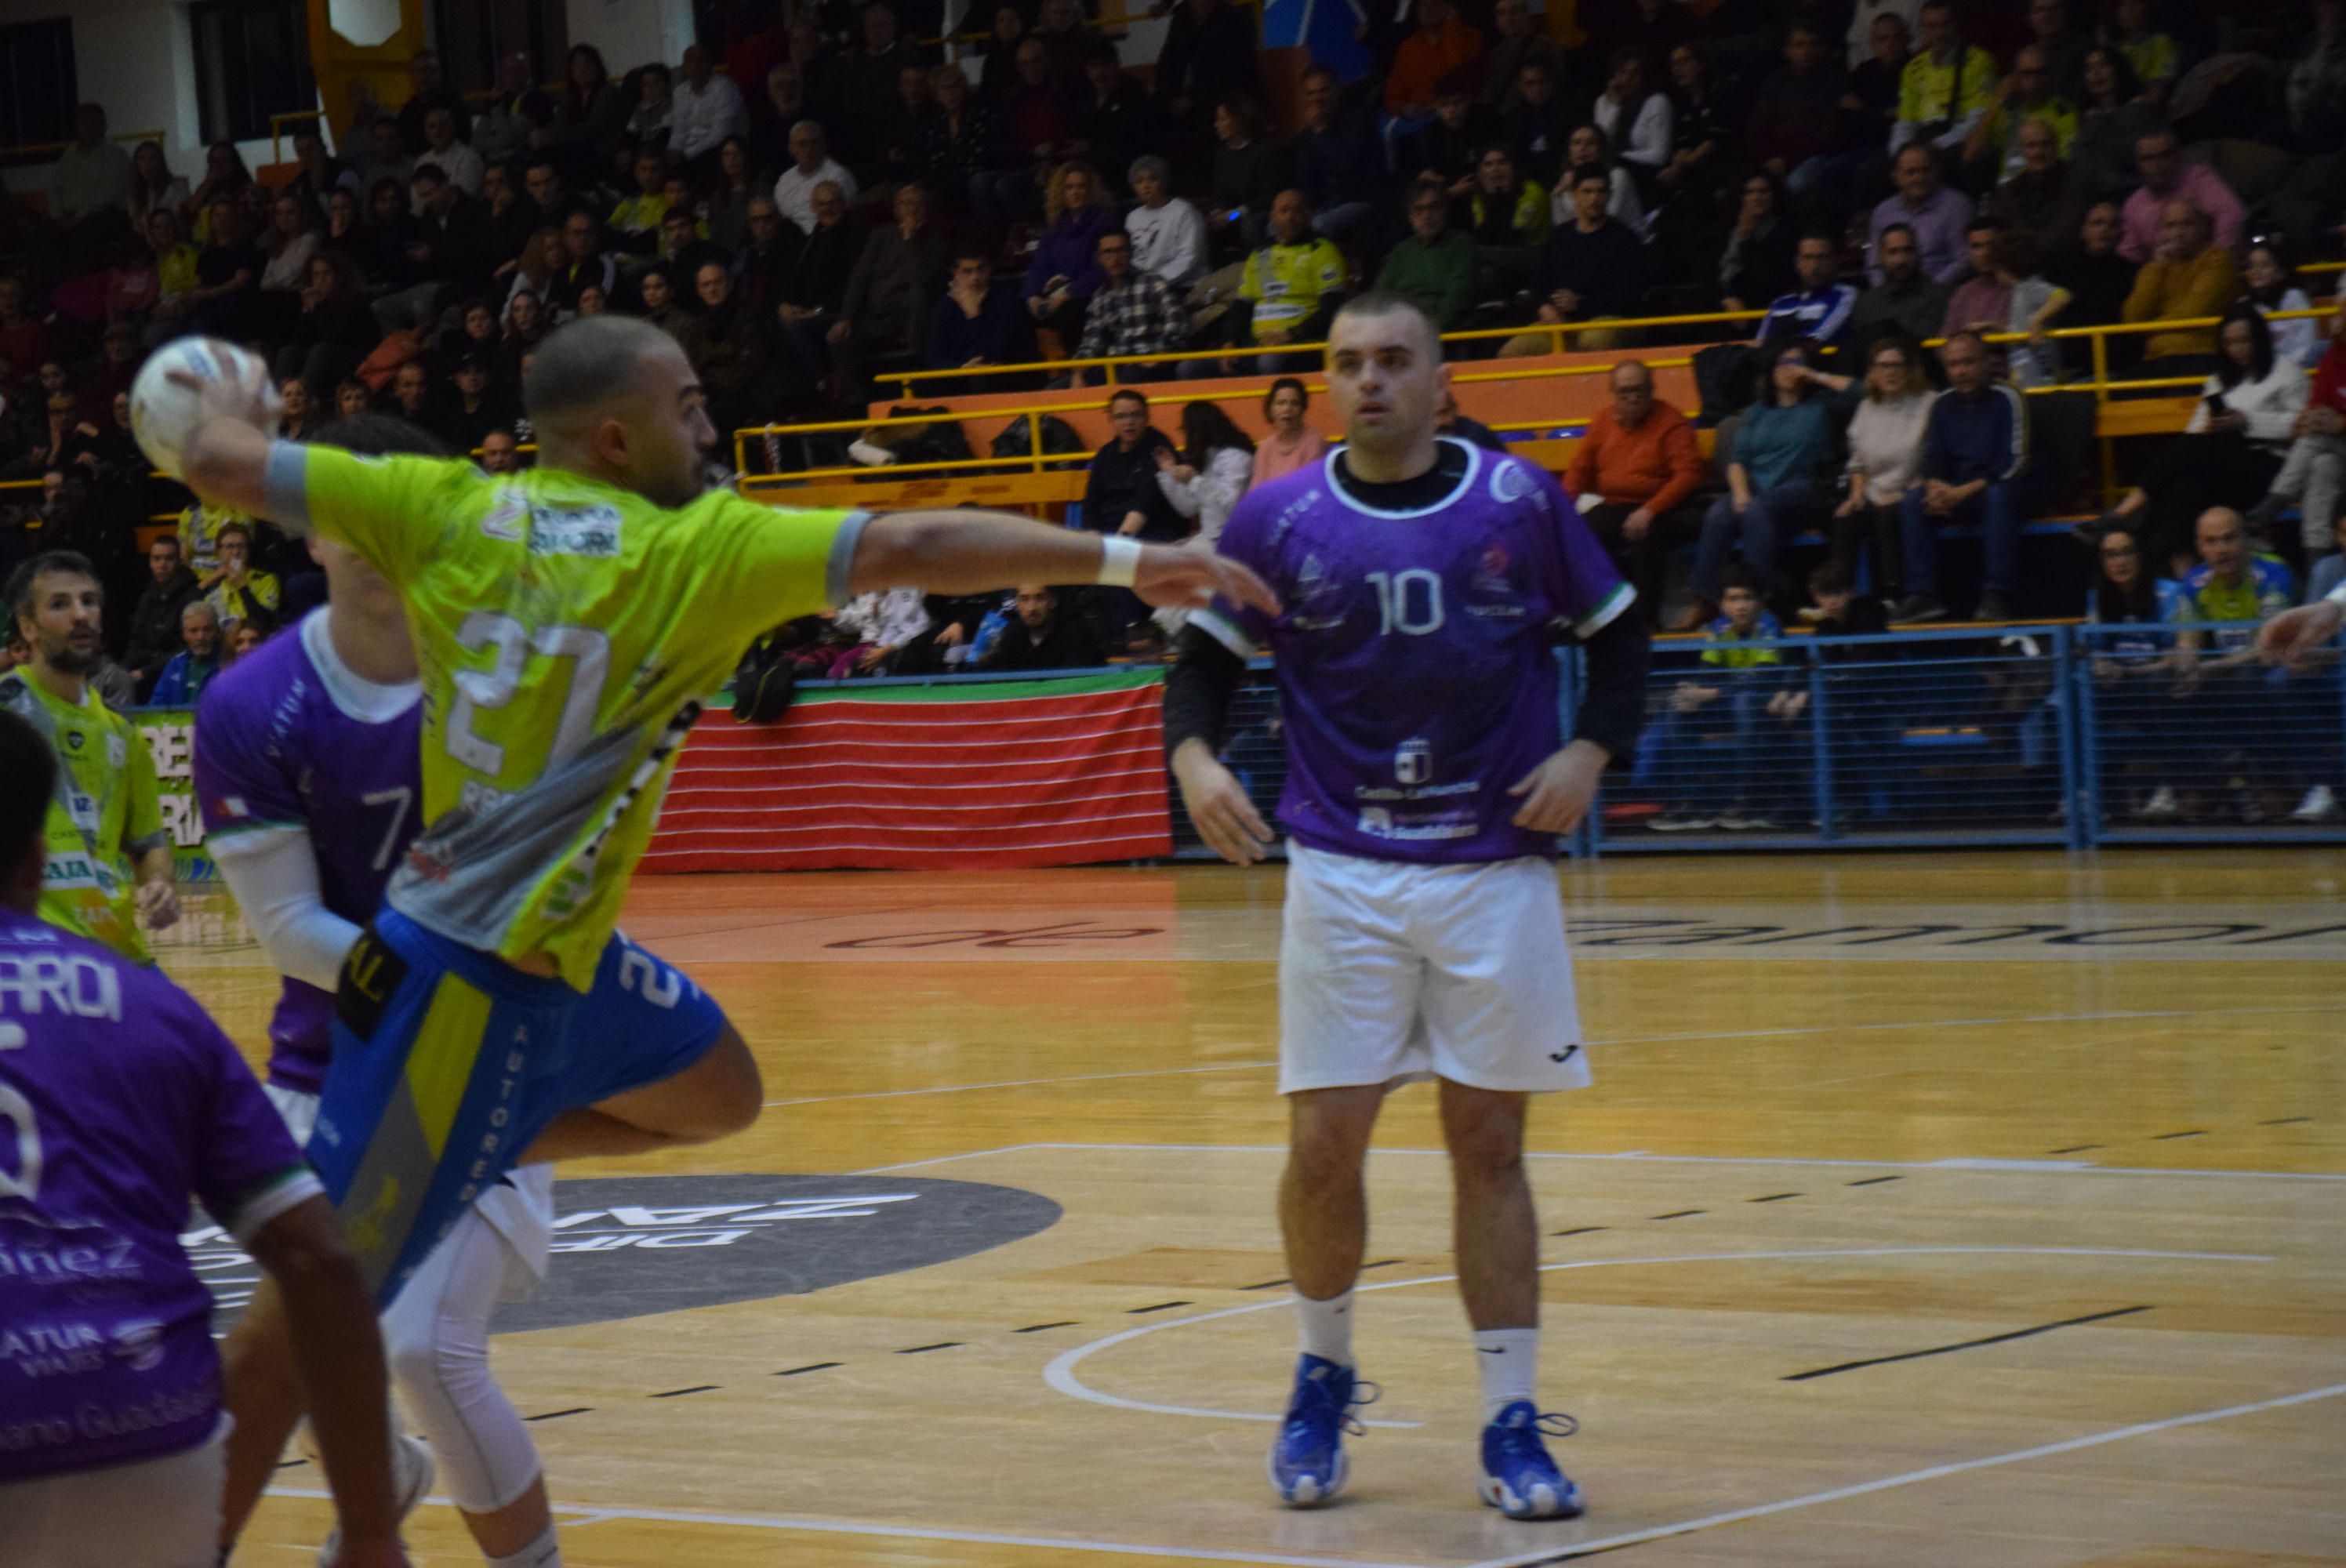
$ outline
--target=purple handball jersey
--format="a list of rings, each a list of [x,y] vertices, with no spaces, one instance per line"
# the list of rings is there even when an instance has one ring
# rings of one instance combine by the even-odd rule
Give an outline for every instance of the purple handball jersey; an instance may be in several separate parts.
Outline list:
[[[1249,492],[1233,513],[1217,547],[1259,572],[1279,594],[1284,609],[1275,620],[1221,600],[1194,623],[1239,654],[1271,653],[1280,700],[1289,771],[1278,818],[1293,839],[1318,850],[1388,860],[1459,864],[1556,853],[1556,840],[1512,825],[1520,802],[1505,791],[1562,744],[1554,629],[1559,623],[1586,636],[1624,612],[1634,596],[1575,507],[1547,473],[1530,462],[1445,439],[1439,472],[1454,477],[1446,493],[1410,511],[1379,508],[1339,472],[1338,455]]]
[[[241,1240],[321,1188],[234,1047],[197,1004],[165,978],[27,916],[0,909],[0,1483],[161,1457],[205,1441],[219,1420],[219,1368],[210,1331],[212,1298],[180,1246],[192,1195]]]
[[[333,654],[323,610],[311,614],[290,634],[274,637],[205,687],[195,723],[194,783],[208,838],[221,839],[240,833],[302,829],[311,834],[325,909],[360,926],[376,916],[387,881],[420,829],[420,688],[379,687],[355,678]],[[322,1084],[329,1050],[332,994],[288,976],[270,1025],[270,1080],[285,1088],[315,1095]]]

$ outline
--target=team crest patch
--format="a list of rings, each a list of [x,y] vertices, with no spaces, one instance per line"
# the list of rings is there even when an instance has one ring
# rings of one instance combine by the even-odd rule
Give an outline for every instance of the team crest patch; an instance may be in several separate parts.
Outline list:
[[[596,504],[574,508],[536,507],[530,511],[527,552],[536,555],[560,555],[607,559],[619,555],[621,514],[616,506]]]
[[[119,769],[127,766],[128,754],[126,738],[118,735],[108,735],[106,740],[106,747],[107,764],[110,769]]]
[[[1532,483],[1518,463],[1514,461],[1502,461],[1494,463],[1489,492],[1494,500],[1504,504],[1520,501],[1532,494]]]

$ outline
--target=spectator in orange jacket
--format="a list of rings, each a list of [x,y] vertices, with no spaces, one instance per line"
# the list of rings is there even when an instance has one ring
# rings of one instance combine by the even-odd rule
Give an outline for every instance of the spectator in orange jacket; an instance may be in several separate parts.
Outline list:
[[[1593,418],[1563,476],[1564,486],[1635,588],[1647,620],[1658,618],[1672,544],[1700,531],[1702,510],[1689,504],[1705,475],[1693,426],[1682,412],[1656,397],[1653,373],[1644,362],[1631,359],[1616,365],[1608,377],[1613,402]]]
[[[1478,72],[1486,47],[1483,35],[1459,16],[1450,0],[1420,0],[1418,28],[1400,44],[1387,79],[1385,99],[1388,113],[1402,118],[1423,118],[1433,113],[1437,84],[1454,71]]]

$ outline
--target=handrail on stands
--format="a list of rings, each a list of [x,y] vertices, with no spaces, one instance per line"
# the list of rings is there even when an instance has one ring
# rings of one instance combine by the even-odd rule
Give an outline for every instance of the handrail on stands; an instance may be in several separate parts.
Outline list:
[[[2098,409],[2114,391],[2188,390],[2204,384],[2205,376],[2110,378],[2106,342],[2108,338],[2215,327],[2221,318],[2201,317],[2052,330],[2046,338],[2090,343],[2094,372],[2090,380],[2049,383],[2023,389],[2027,395],[2093,392]],[[872,476],[883,471],[862,465],[756,474],[748,472],[747,443],[752,440],[933,423],[936,415],[913,414],[745,427],[733,432],[735,464],[743,489],[842,476]],[[1096,399],[957,412],[954,419],[1026,419],[1029,453],[1023,457],[953,460],[891,466],[884,473],[934,474],[1022,465],[1036,474],[1073,454],[1047,454],[1040,449],[1040,420],[1045,416],[1094,411]],[[955,369],[931,372],[892,372],[880,379],[903,382],[971,374],[1009,374],[1187,360],[1250,357],[1256,352],[1305,353],[1325,349],[1325,341],[1260,351],[1212,351]],[[1766,312],[1740,311],[1479,330],[1443,334],[1444,343],[1508,338],[1528,331],[1548,333],[1556,342],[1574,331],[1623,331],[1650,327],[1759,320]],[[1453,382],[1508,382],[1609,374],[1610,365],[1530,366],[1518,369],[1465,370],[1454,361]],[[1563,417],[1494,423],[1494,431],[1566,430],[1586,426],[1584,418]],[[1260,395],[1259,388],[1198,392],[1192,400],[1214,402],[1252,401]],[[2327,318],[2333,310],[2320,308],[2270,313],[2275,321]],[[1690,355],[1645,360],[1650,369],[1685,368],[1694,362]],[[2103,437],[2104,486],[2108,492],[2114,484],[2110,438]],[[2027,341],[2030,333],[1985,333],[1990,343]],[[1306,381],[1306,392],[1326,392],[1325,382]],[[2329,270],[2346,269],[2343,263],[2321,264]],[[1938,347],[1945,340],[1933,338],[1923,346]]]

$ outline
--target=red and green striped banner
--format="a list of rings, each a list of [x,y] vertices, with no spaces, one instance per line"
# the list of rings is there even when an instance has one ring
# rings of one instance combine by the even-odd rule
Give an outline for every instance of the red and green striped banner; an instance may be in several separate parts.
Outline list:
[[[1168,855],[1172,846],[1160,726],[1161,669],[1047,678],[806,690],[777,726],[736,726],[728,713],[712,712],[699,723],[681,757],[643,869],[658,872],[883,868],[994,868],[1062,865]]]

